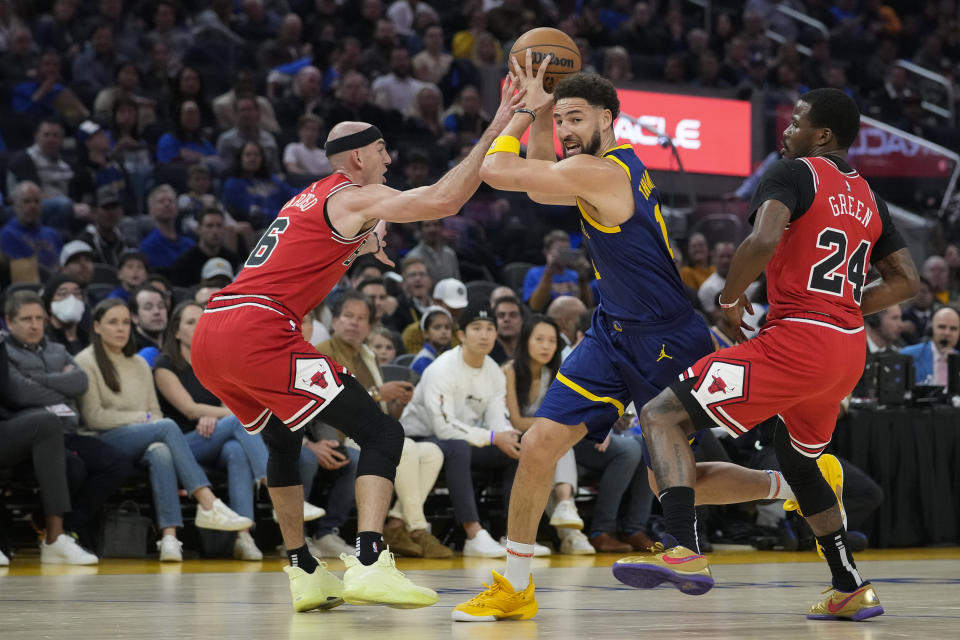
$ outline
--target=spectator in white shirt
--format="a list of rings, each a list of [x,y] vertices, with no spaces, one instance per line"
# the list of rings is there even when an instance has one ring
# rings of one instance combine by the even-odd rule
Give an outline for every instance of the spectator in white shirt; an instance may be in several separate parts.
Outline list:
[[[412,77],[411,72],[412,67],[409,52],[405,47],[397,46],[390,51],[390,73],[379,77],[373,81],[372,88],[374,100],[380,107],[405,112],[409,111],[413,105],[415,95],[424,84]]]
[[[496,341],[496,323],[494,315],[485,301],[468,306],[461,315],[462,329],[457,332],[461,345],[442,354],[426,370],[401,418],[406,434],[415,439],[435,442],[444,453],[444,472],[457,522],[464,528],[467,538],[464,548],[464,556],[504,557],[507,551],[480,525],[471,473],[472,469],[495,470],[501,474],[504,499],[508,503],[520,450],[520,433],[511,427],[507,417],[505,376],[489,355]]]
[[[332,173],[332,167],[323,149],[317,146],[320,130],[323,123],[321,118],[312,114],[306,114],[299,119],[297,128],[299,141],[287,145],[284,151],[283,162],[287,173],[314,176],[318,178],[326,176]]]

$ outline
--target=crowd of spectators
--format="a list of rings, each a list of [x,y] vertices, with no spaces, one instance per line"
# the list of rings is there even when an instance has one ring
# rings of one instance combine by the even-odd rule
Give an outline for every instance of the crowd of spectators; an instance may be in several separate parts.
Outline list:
[[[552,24],[572,35],[581,51],[584,67],[621,83],[654,82],[760,100],[769,117],[778,105],[791,105],[807,87],[834,86],[850,92],[867,114],[959,150],[956,128],[921,109],[921,101],[940,99],[892,62],[904,57],[955,82],[960,72],[960,31],[955,1],[900,3],[807,0],[712,2],[709,24],[693,2],[470,0],[465,2],[292,0],[56,0],[44,2],[0,0],[0,286],[4,286],[3,438],[29,422],[32,435],[3,450],[0,467],[33,460],[41,490],[46,537],[42,556],[52,562],[91,562],[97,559],[61,532],[74,531],[87,550],[97,549],[96,513],[137,466],[149,469],[163,560],[181,559],[178,485],[197,500],[196,526],[237,531],[236,557],[257,560],[253,504],[266,467],[262,442],[239,433],[237,420],[193,378],[188,354],[193,325],[209,296],[234,278],[252,245],[291,195],[332,170],[322,147],[328,129],[344,119],[371,122],[382,130],[392,155],[388,183],[403,190],[429,183],[468,151],[495,111],[510,44],[528,28]],[[423,506],[442,471],[467,555],[502,556],[503,547],[480,520],[471,468],[508,498],[520,440],[559,365],[583,334],[598,296],[593,270],[572,212],[483,187],[457,217],[391,228],[389,245],[398,265],[393,271],[372,260],[358,260],[329,298],[303,321],[304,338],[345,365],[404,426],[408,435],[386,532],[389,544],[407,554],[446,557],[450,550],[432,534]],[[558,466],[549,512],[565,553],[638,550],[650,544],[652,499],[642,461],[642,441],[627,417],[604,444],[581,443]],[[959,319],[948,311],[960,287],[960,252],[952,245],[923,264],[927,287],[912,303],[879,315],[870,326],[871,350],[909,342],[925,381],[942,381],[944,354],[956,347]],[[318,555],[329,556],[351,549],[338,534],[350,517],[358,451],[344,436],[318,423],[307,429],[301,465],[311,545]],[[715,303],[738,239],[689,235],[676,261],[695,306],[716,324]],[[597,485],[597,499],[587,524],[577,511],[578,487],[585,476]],[[805,12],[829,27],[827,38],[775,11],[780,4]],[[226,469],[229,507],[217,498],[200,464]],[[750,291],[763,315],[763,281]],[[784,37],[782,45],[765,35],[768,28]]]

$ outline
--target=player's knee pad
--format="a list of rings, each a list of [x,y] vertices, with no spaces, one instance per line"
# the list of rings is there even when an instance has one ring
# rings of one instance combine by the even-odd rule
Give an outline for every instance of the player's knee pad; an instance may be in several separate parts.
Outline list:
[[[804,515],[809,516],[823,512],[838,503],[836,497],[829,485],[822,475],[815,459],[801,454],[792,445],[786,427],[781,421],[776,428],[775,443],[776,452],[782,474],[790,486]]]
[[[277,416],[271,416],[261,433],[269,453],[267,468],[267,481],[269,487],[283,487],[301,485],[302,481],[299,471],[299,460],[302,443],[302,433],[290,430]]]
[[[384,477],[392,482],[395,478],[396,468],[401,457],[404,444],[404,430],[398,421],[392,417],[381,412],[378,416],[371,415],[354,432],[354,438],[360,446],[361,450],[357,471],[357,476],[370,475]]]

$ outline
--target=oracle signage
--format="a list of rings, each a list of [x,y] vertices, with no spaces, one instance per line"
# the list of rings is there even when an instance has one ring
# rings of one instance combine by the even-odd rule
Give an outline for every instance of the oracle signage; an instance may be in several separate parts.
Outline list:
[[[665,140],[668,136],[675,146],[685,171],[693,173],[739,176],[747,176],[751,173],[752,116],[750,103],[745,101],[671,94],[636,90],[618,89],[621,114],[614,124],[614,130],[619,144],[631,144],[644,164],[650,169],[676,171],[678,167],[672,151]],[[562,155],[560,143],[555,140],[557,154]]]
[[[664,148],[659,132],[671,138],[685,170],[694,173],[740,176],[747,176],[751,173],[752,123],[751,104],[745,101],[619,89],[621,115],[616,121],[614,129],[619,142],[632,144],[647,168],[665,170],[677,170],[677,164],[669,147]]]
[[[851,165],[867,178],[930,178],[949,179],[957,166],[958,156],[948,149],[866,116],[861,116],[861,124],[858,137],[850,148],[848,157]],[[777,110],[777,119],[780,133],[788,125],[792,112],[792,105],[781,105]]]

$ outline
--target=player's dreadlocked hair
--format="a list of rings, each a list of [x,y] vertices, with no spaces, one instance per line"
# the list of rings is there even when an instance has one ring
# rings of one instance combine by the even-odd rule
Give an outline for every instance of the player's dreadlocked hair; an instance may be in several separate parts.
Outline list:
[[[614,85],[608,80],[594,73],[577,73],[562,80],[556,84],[553,92],[554,102],[564,98],[581,98],[587,101],[590,105],[604,109],[610,109],[613,121],[619,116],[620,102]]]
[[[860,124],[860,112],[854,100],[841,90],[833,88],[818,88],[801,95],[800,100],[810,105],[809,119],[813,127],[831,129],[840,147],[846,149],[852,145],[858,135]]]

